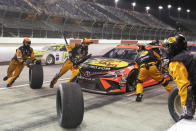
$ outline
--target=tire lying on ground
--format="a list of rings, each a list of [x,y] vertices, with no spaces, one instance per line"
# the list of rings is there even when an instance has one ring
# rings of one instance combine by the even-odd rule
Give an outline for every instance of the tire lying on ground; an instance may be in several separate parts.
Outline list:
[[[42,65],[38,64],[37,64],[30,66],[29,71],[29,82],[30,88],[35,89],[40,89],[42,87],[43,81],[43,69]]]
[[[180,98],[180,96],[178,94],[178,88],[174,88],[170,93],[169,95],[168,102],[168,106],[170,114],[175,122],[176,122],[178,121],[180,116],[182,113]]]
[[[84,111],[84,103],[82,91],[80,86],[79,85],[79,84],[72,82],[68,83],[62,83],[57,91],[56,100],[57,118],[60,125],[61,126],[64,128],[75,128],[79,125],[80,125],[83,119]]]

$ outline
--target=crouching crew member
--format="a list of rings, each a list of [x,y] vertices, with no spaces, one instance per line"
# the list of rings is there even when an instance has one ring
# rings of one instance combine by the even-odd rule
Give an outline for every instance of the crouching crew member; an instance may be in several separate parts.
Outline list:
[[[180,118],[181,119],[185,118],[186,119],[192,119],[194,114],[194,110],[193,110],[191,105],[192,100],[191,99],[191,94],[193,90],[196,94],[196,58],[187,51],[187,42],[184,36],[180,34],[176,35],[176,36],[168,38],[168,40],[165,46],[167,50],[166,51],[168,57],[170,61],[168,70],[169,70],[170,75],[171,75],[176,83],[179,90],[179,94],[181,102],[181,106],[183,110],[183,113]]]
[[[31,43],[31,40],[28,38],[24,38],[23,43],[23,45],[16,50],[16,54],[15,55],[12,59],[9,65],[7,73],[7,77],[6,75],[3,79],[4,81],[8,80],[7,88],[8,87],[10,87],[19,76],[21,72],[26,64],[26,61],[28,57],[29,59],[29,56],[32,61],[35,61],[34,53],[33,48],[30,47]]]
[[[164,86],[167,91],[170,92],[172,90],[172,86],[169,85],[169,81],[168,81],[163,77],[161,72],[158,70],[157,65],[159,62],[160,64],[161,59],[160,55],[153,50],[152,49],[148,50],[145,49],[145,46],[141,45],[140,44],[138,55],[136,57],[135,61],[138,67],[139,71],[138,78],[137,78],[136,95],[137,93],[136,101],[138,102],[142,101],[143,91],[143,83],[146,79],[150,77],[155,80],[159,82],[160,84]]]
[[[81,44],[74,44],[66,45],[66,46],[68,53],[67,58],[59,73],[56,74],[52,80],[50,84],[50,88],[53,88],[59,78],[65,73],[69,70],[73,71],[72,72],[72,75],[70,79],[67,81],[70,82],[76,79],[77,76],[79,72],[79,64],[80,64],[90,57],[92,55],[88,55],[88,45],[93,42],[89,40],[86,38],[84,38]]]

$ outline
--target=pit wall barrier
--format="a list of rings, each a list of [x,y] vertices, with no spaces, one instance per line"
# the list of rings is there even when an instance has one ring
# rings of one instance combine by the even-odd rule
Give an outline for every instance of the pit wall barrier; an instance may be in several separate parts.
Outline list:
[[[118,40],[96,39],[89,39],[91,40],[95,43],[89,46],[89,53],[93,55],[94,56],[99,56],[103,54],[111,49],[117,45],[122,44],[147,44],[153,41],[151,40]],[[22,42],[24,38],[2,37],[4,38],[0,38],[0,62],[5,61],[10,61],[10,60],[14,55],[16,51],[17,48],[22,45]],[[65,44],[65,40],[63,38],[59,39],[55,38],[30,38],[32,43],[31,45],[35,51],[39,50],[44,46],[57,43],[60,44]],[[67,41],[69,43],[81,43],[82,41],[82,39],[78,39],[68,38]],[[195,42],[190,42],[193,43]]]

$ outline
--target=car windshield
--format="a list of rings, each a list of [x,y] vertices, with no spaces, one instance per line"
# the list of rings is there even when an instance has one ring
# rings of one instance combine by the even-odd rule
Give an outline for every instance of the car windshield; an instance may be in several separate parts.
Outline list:
[[[42,48],[42,50],[51,51],[55,51],[60,47],[58,46],[46,46]]]
[[[190,51],[192,51],[196,52],[196,46],[189,46],[188,49]]]
[[[127,49],[123,48],[115,48],[111,50],[110,51],[103,55],[103,57],[110,58],[116,58],[121,59],[134,60],[136,55],[137,55],[137,51],[134,49],[129,49],[125,48]]]

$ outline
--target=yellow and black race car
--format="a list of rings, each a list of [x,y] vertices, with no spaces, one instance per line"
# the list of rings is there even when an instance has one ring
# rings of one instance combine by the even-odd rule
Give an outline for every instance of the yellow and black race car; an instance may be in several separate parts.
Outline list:
[[[36,59],[41,60],[41,63],[44,64],[48,65],[53,64],[59,64],[64,62],[66,58],[67,51],[66,50],[65,44],[54,44],[47,46],[43,47],[40,51],[35,51],[35,55]]]

